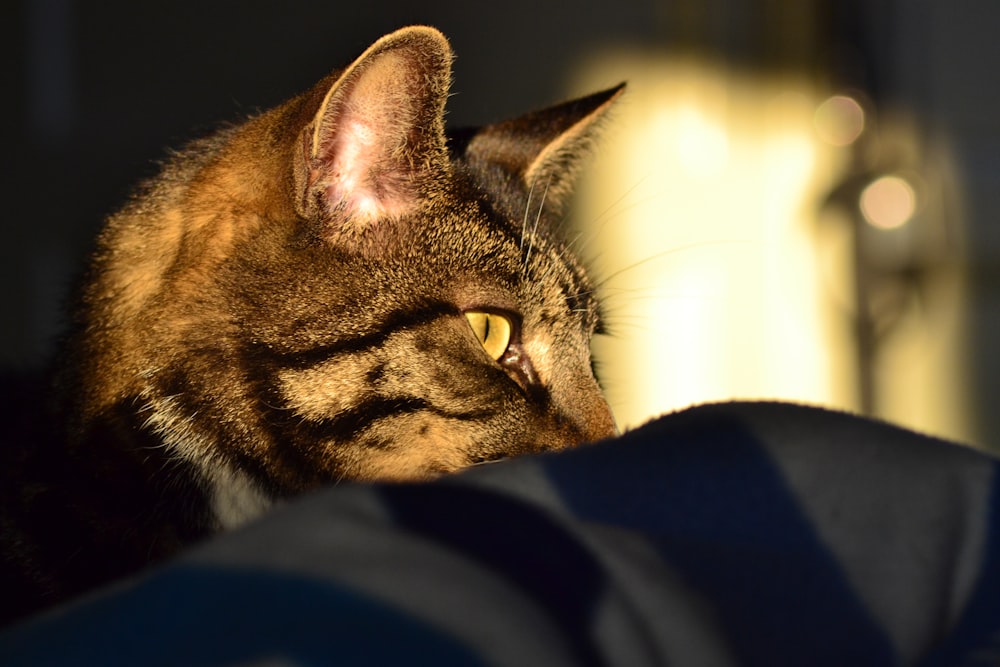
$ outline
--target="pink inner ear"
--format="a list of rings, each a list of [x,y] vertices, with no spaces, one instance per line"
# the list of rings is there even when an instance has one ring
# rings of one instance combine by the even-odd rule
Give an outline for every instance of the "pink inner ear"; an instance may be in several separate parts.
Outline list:
[[[380,157],[380,152],[374,127],[352,118],[338,130],[337,135],[328,150],[333,162],[329,165],[325,191],[329,210],[344,209],[352,216],[357,215],[370,219],[384,215],[376,186],[373,182],[373,172]]]
[[[349,226],[335,229],[358,231],[384,218],[398,218],[419,205],[423,185],[447,164],[443,132],[443,105],[447,91],[448,60],[446,42],[417,30],[375,45],[342,75],[329,91],[314,119],[310,158],[309,198],[318,193],[328,213]]]
[[[396,127],[383,116],[371,113],[348,113],[343,116],[334,136],[324,148],[317,185],[322,189],[329,212],[344,215],[356,222],[367,223],[386,217],[398,217],[416,204],[412,180],[416,175],[412,166],[399,162],[399,152],[402,144],[401,127]]]

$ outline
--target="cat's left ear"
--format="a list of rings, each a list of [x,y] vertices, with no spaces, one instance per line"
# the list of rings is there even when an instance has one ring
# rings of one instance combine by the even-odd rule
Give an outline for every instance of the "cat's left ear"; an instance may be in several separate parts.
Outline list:
[[[296,173],[297,206],[304,218],[325,221],[324,235],[334,241],[359,236],[385,220],[397,218],[413,209],[448,165],[444,125],[445,104],[450,83],[452,54],[446,38],[434,28],[415,26],[396,31],[378,40],[331,83],[311,121],[298,136],[302,153]]]
[[[625,87],[624,83],[613,88],[510,120],[483,127],[469,139],[464,152],[469,159],[487,161],[500,166],[510,173],[517,175],[526,187],[540,196],[544,191],[547,204],[558,210],[564,206],[572,190],[577,174],[601,121]]]

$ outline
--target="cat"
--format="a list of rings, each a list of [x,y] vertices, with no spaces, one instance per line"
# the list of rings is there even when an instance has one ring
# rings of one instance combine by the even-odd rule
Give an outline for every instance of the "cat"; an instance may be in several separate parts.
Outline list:
[[[593,283],[558,231],[581,157],[623,86],[482,128],[445,132],[444,115],[453,55],[442,33],[419,25],[385,35],[348,66],[282,105],[192,144],[175,155],[105,225],[85,280],[56,376],[53,435],[12,456],[19,486],[4,484],[3,619],[10,620],[166,558],[194,542],[252,519],[277,502],[324,484],[355,481],[423,479],[520,454],[556,450],[615,435],[615,423],[593,373],[589,342],[601,325]]]

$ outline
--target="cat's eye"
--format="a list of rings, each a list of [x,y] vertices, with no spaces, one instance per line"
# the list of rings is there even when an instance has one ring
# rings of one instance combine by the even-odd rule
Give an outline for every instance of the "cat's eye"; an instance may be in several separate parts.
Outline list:
[[[489,356],[495,360],[499,360],[505,353],[510,343],[512,332],[512,325],[510,319],[502,315],[496,313],[480,311],[466,311],[465,315],[475,335]]]

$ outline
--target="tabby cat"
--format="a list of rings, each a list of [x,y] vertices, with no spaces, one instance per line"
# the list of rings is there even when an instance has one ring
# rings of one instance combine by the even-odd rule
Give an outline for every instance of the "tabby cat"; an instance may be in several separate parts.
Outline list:
[[[336,71],[300,97],[185,148],[109,220],[98,241],[57,378],[58,432],[7,467],[22,478],[17,494],[4,486],[2,590],[7,620],[162,559],[200,538],[249,520],[278,501],[327,482],[425,478],[518,454],[560,449],[615,434],[615,425],[592,372],[588,340],[600,324],[592,284],[567,246],[555,236],[580,155],[621,87],[498,124],[446,134],[443,121],[453,59],[446,38],[430,27],[409,27],[385,36],[345,69]]]

